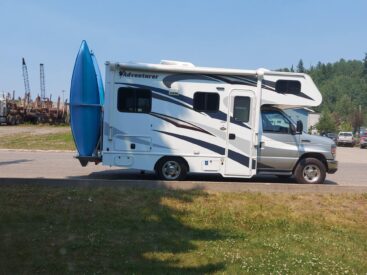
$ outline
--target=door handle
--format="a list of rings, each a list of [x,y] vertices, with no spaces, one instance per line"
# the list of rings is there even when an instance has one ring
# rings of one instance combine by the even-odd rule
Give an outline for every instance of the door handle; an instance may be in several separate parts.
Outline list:
[[[236,135],[232,133],[229,134],[229,139],[232,140],[234,140],[236,137]]]

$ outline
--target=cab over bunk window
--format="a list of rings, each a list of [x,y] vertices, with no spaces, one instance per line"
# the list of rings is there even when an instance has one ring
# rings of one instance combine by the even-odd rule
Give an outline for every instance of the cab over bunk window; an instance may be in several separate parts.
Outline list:
[[[118,89],[117,109],[121,112],[145,113],[151,113],[151,108],[152,98],[151,91],[147,89],[129,88],[122,87]]]
[[[196,92],[194,95],[193,104],[194,110],[204,112],[217,112],[219,109],[219,94],[217,93],[200,92]]]
[[[276,92],[283,93],[294,94],[296,95],[300,93],[301,91],[301,84],[299,81],[291,80],[278,80],[276,83],[275,88]]]

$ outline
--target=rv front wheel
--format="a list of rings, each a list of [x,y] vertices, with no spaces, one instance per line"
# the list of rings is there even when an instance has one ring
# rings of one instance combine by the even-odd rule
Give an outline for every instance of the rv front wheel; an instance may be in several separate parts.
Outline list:
[[[157,167],[157,171],[160,178],[164,180],[182,180],[186,177],[187,173],[187,167],[183,160],[179,158],[163,158],[158,162]]]
[[[308,184],[320,184],[324,182],[326,175],[326,168],[324,164],[319,160],[315,158],[306,158],[301,160],[298,164],[296,169],[295,170],[295,176],[297,180],[299,183]]]

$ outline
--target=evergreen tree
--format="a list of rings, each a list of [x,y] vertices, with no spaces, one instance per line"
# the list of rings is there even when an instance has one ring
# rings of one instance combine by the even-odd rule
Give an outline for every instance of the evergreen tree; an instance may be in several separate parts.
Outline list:
[[[293,63],[290,69],[290,72],[294,72],[294,70]]]
[[[302,59],[300,59],[298,64],[297,67],[297,72],[302,73],[306,72],[305,71],[305,70]]]
[[[340,119],[340,122],[351,122],[353,112],[354,108],[353,104],[350,97],[348,95],[344,94],[344,95],[339,97],[336,102],[335,107],[335,111]]]
[[[312,78],[321,93],[323,98],[322,105],[313,108],[316,112],[324,113],[326,110],[329,114],[323,114],[321,122],[319,128],[324,131],[341,130],[341,129],[348,130],[362,126],[367,127],[367,52],[363,60],[349,60],[341,59],[337,62],[333,63],[326,63],[318,62],[316,66],[312,66],[307,70],[304,66],[302,59],[299,62],[297,66],[291,66],[290,71],[307,72]],[[359,105],[361,105],[361,117],[357,117],[356,111],[359,110]],[[330,126],[330,119],[335,127]]]
[[[367,53],[365,53],[365,58],[363,60],[363,74],[366,78],[367,76]]]

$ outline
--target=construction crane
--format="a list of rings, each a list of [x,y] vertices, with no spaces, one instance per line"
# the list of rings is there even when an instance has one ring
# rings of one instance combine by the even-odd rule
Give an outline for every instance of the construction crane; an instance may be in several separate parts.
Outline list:
[[[22,60],[22,66],[23,74],[25,89],[25,95],[24,100],[25,104],[28,104],[30,99],[30,89],[28,73],[27,66],[23,57]]]
[[[40,66],[40,81],[41,95],[41,99],[43,102],[46,98],[45,83],[44,64],[41,63]]]

